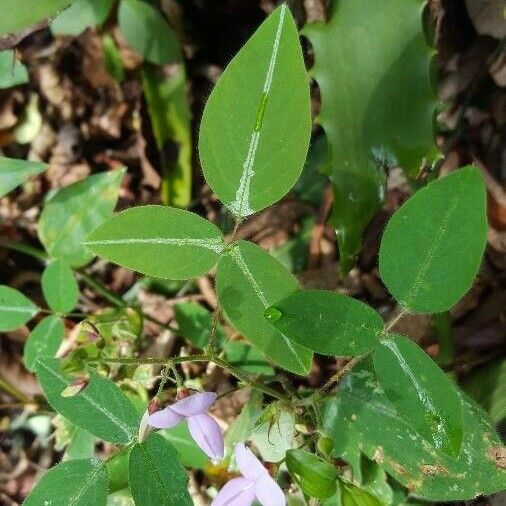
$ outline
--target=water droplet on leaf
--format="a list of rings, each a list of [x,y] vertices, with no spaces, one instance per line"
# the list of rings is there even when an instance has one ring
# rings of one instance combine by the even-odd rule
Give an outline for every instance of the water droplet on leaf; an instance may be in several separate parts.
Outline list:
[[[267,308],[264,312],[264,316],[268,321],[273,322],[278,321],[282,316],[282,312],[278,309],[272,306]]]

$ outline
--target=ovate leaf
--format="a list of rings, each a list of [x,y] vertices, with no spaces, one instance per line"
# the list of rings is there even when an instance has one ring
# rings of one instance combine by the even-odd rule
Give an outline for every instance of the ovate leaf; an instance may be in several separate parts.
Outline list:
[[[134,446],[131,451],[129,461],[129,474],[130,488],[135,504],[145,506],[192,506],[193,502],[189,495],[187,488],[188,478],[187,473],[179,461],[177,450],[165,439],[159,435],[152,433],[147,440]]]
[[[42,275],[41,283],[44,296],[49,306],[56,312],[66,313],[72,310],[77,303],[79,295],[79,288],[72,270],[68,264],[61,260],[55,260],[46,267]]]
[[[64,35],[77,36],[89,27],[100,25],[105,21],[112,7],[114,0],[74,0],[71,6],[56,17],[51,24],[51,30],[56,35]]]
[[[23,358],[24,363],[28,370],[34,371],[35,365],[38,358],[49,357],[54,357],[60,346],[64,336],[64,325],[62,319],[55,315],[50,315],[40,321],[30,334],[24,347]]]
[[[487,224],[485,186],[478,170],[471,166],[456,171],[445,177],[435,181],[420,190],[398,209],[389,222],[382,238],[379,256],[380,274],[388,289],[406,310],[420,313],[442,312],[448,310],[470,289],[479,267],[486,243]]]
[[[383,328],[383,321],[380,315],[369,306],[352,298],[331,291],[315,290],[306,290],[291,294],[277,302],[264,313],[267,320],[290,339],[318,353],[329,355],[352,356],[364,354],[373,349]]]
[[[220,230],[213,224],[193,213],[179,209],[160,206],[139,206],[116,214],[88,236],[85,245],[96,254],[122,266],[151,276],[172,279],[187,279],[203,274],[215,265],[224,248],[224,239]]]
[[[8,193],[12,190],[26,181],[32,176],[39,174],[47,170],[48,165],[41,163],[0,157],[0,197]],[[1,56],[4,53],[0,53]]]
[[[38,312],[38,308],[20,292],[7,286],[0,285],[0,331],[7,331],[12,330],[24,324],[32,318]]]
[[[200,131],[199,146],[200,157],[205,177],[211,187],[223,203],[235,214],[243,218],[276,202],[288,192],[299,176],[307,153],[311,128],[309,85],[295,23],[287,6],[283,5],[272,13],[230,63],[209,97],[204,112]]]
[[[29,80],[28,72],[25,66],[20,62],[18,60],[14,51],[11,50],[0,51],[0,89],[3,89],[27,83]],[[4,194],[1,190],[3,180],[3,171],[1,166],[2,158],[0,158],[0,195]],[[35,166],[35,162],[32,162]]]
[[[62,392],[69,386],[73,384],[73,379],[64,373],[58,360],[52,359],[37,360],[36,367],[37,376],[49,403],[56,411],[76,425],[109,442],[126,444],[137,435],[140,418],[131,402],[114,382],[92,371],[88,385],[76,395],[69,397],[62,396]]]
[[[362,232],[378,209],[383,198],[384,175],[382,167],[400,165],[411,175],[416,175],[424,159],[430,163],[434,155],[432,120],[436,99],[429,86],[429,70],[432,51],[426,44],[422,26],[422,12],[426,0],[386,0],[379,9],[376,0],[333,0],[327,24],[319,23],[306,26],[304,31],[313,46],[315,62],[312,72],[321,92],[321,110],[318,120],[325,130],[329,151],[328,173],[332,181],[334,193],[334,206],[331,222],[336,230],[340,253],[342,271],[347,272],[353,264],[354,257],[360,248]]]
[[[105,506],[108,492],[108,481],[107,472],[103,462],[92,459],[74,460],[58,464],[45,473],[33,489],[23,504],[27,506],[43,506],[47,505],[54,506]]]
[[[177,38],[164,17],[163,13],[153,7],[146,2],[139,0],[121,0],[118,12],[118,21],[120,29],[122,33],[132,48],[142,55],[148,61],[155,64],[161,64],[176,61],[180,58],[180,47]]]
[[[268,358],[283,368],[298,374],[308,374],[312,359],[312,352],[296,343],[280,332],[265,320],[263,314],[268,307],[299,288],[297,281],[282,265],[266,252],[252,243],[240,241],[224,255],[217,268],[216,285],[219,300],[224,313],[233,326]]]
[[[38,225],[38,234],[50,257],[65,260],[69,265],[77,267],[85,264],[94,256],[85,249],[82,243],[87,234],[99,226],[112,212],[115,207],[124,170],[116,170],[97,174],[58,190],[45,205],[41,214]]]

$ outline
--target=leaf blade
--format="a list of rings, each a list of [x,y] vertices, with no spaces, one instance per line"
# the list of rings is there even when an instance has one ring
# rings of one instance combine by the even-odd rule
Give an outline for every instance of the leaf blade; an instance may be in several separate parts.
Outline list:
[[[77,303],[79,295],[79,288],[72,270],[68,264],[61,260],[55,260],[46,267],[42,275],[41,283],[44,296],[50,308],[57,312],[68,313],[74,308]]]
[[[35,364],[38,359],[44,357],[54,357],[60,346],[64,336],[64,325],[62,319],[55,315],[49,315],[38,323],[29,336],[25,344],[23,352],[23,362],[29,371],[34,372],[35,368]]]
[[[25,182],[30,177],[41,173],[48,169],[48,165],[42,163],[8,158],[4,157],[0,157],[0,197],[5,195],[18,186]]]
[[[10,331],[24,324],[37,314],[39,308],[36,306],[20,292],[14,289],[4,285],[0,285],[0,331]]]

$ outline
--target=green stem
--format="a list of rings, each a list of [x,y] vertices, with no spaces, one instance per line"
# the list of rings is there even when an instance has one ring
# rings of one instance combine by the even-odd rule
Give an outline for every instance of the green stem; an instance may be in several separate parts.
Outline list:
[[[33,402],[31,399],[18,389],[7,381],[0,377],[0,388],[13,398],[19,401],[25,405]]]
[[[8,239],[0,238],[0,246],[16,251],[20,252],[38,259],[42,261],[47,261],[47,255],[44,251],[26,244],[19,242],[13,241]]]
[[[438,338],[439,346],[439,351],[436,360],[441,366],[451,366],[454,360],[455,350],[451,319],[448,311],[443,313],[435,314],[432,315],[432,323]]]

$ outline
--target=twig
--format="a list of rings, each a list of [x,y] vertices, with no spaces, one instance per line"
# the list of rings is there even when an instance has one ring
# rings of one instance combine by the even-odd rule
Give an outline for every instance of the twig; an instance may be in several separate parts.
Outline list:
[[[32,399],[27,396],[17,388],[4,379],[0,377],[0,388],[13,398],[19,401],[25,405],[33,403]]]
[[[382,334],[387,334],[399,321],[399,320],[407,314],[407,311],[403,310],[401,310],[396,316],[391,319],[386,323],[382,332]]]
[[[348,362],[327,381],[320,389],[319,394],[322,394],[329,390],[335,383],[336,387],[341,381],[346,374],[366,356],[363,355],[354,357]]]

